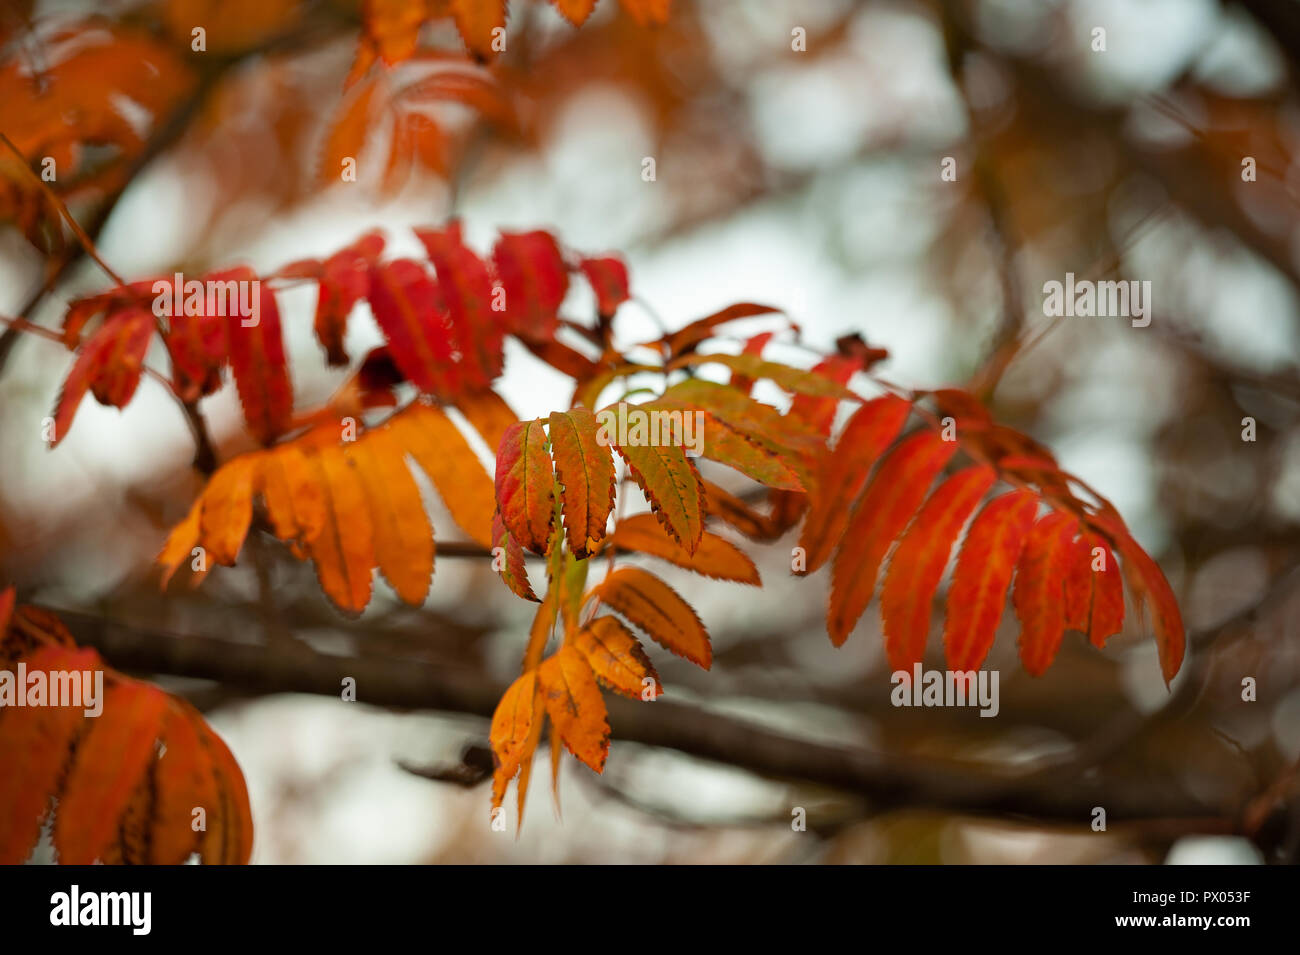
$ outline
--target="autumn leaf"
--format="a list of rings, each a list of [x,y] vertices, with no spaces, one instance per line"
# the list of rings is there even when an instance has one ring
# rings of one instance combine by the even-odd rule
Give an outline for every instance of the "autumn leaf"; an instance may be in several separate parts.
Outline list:
[[[562,489],[563,521],[570,551],[581,559],[588,556],[592,548],[605,536],[607,519],[613,505],[615,475],[612,456],[608,446],[597,441],[598,427],[595,416],[588,409],[579,407],[567,412],[552,412],[549,421],[549,434],[555,475]]]
[[[493,555],[500,575],[510,590],[518,596],[529,601],[539,602],[539,598],[535,594],[528,579],[523,551],[519,544],[507,530],[498,513],[494,513],[492,529],[492,545]]]
[[[502,233],[493,248],[492,263],[505,294],[505,317],[511,331],[522,337],[533,339],[548,339],[554,336],[558,327],[558,311],[567,293],[569,285],[568,271],[558,244],[552,234],[542,231],[524,233]]]
[[[580,261],[579,268],[589,283],[596,297],[598,315],[605,319],[612,318],[620,305],[630,297],[628,274],[626,267],[622,261],[613,257],[585,258]]]
[[[747,555],[724,538],[706,531],[702,535],[699,546],[693,553],[689,552],[667,534],[651,514],[638,514],[621,518],[609,540],[609,546],[655,556],[692,571],[708,577],[760,586],[761,582],[757,568]]]
[[[508,783],[519,771],[521,763],[530,760],[542,717],[538,678],[538,671],[534,669],[525,673],[513,682],[499,701],[492,719],[489,738],[496,765],[493,784],[493,807],[500,806]],[[521,789],[527,788],[521,780]]]
[[[497,452],[496,502],[505,526],[521,545],[540,554],[548,553],[550,533],[554,515],[553,478],[551,460],[547,451],[547,439],[541,420],[516,422],[508,429]]]
[[[570,753],[597,772],[602,772],[608,752],[610,730],[604,701],[591,666],[580,651],[567,644],[543,662],[536,673],[546,711],[556,732]]]
[[[365,490],[355,469],[340,447],[328,447],[320,450],[314,457],[325,501],[324,522],[321,532],[307,544],[306,550],[314,563],[322,590],[342,612],[359,615],[369,602],[372,588],[372,570],[375,565],[373,527]]]
[[[813,573],[830,557],[842,536],[852,508],[868,480],[872,468],[897,437],[910,412],[910,403],[892,395],[886,395],[863,404],[848,421],[832,452],[823,457],[816,482],[817,492],[811,496],[809,510],[798,542],[805,555],[804,573]]]
[[[115,834],[117,822],[140,780],[154,759],[156,742],[168,702],[166,693],[144,684],[124,683],[107,688],[101,717],[93,720],[73,759],[55,820],[54,844],[62,864],[89,865],[101,856]]]
[[[1038,499],[1032,491],[1019,490],[1002,495],[987,503],[975,519],[960,550],[948,595],[944,642],[948,669],[955,671],[972,671],[980,668],[993,642],[1016,564],[1038,507]]]
[[[1053,511],[1040,518],[1027,534],[1017,568],[1013,593],[1013,604],[1021,624],[1019,642],[1021,662],[1026,672],[1036,676],[1045,672],[1059,651],[1065,627],[1065,582],[1071,543],[1078,525],[1077,519],[1069,514]]]
[[[658,676],[636,637],[614,616],[603,616],[595,619],[571,638],[570,645],[583,654],[599,682],[612,690],[633,698],[640,698],[646,690],[650,690],[650,699],[657,699],[663,692]]]
[[[355,467],[369,503],[375,557],[380,571],[401,599],[412,606],[422,605],[428,593],[434,564],[434,545],[433,532],[423,507],[419,489],[406,465],[402,448],[389,430],[381,428],[369,431],[349,447],[347,453]]]
[[[828,629],[833,645],[841,646],[871,600],[880,566],[893,540],[902,532],[924,499],[934,479],[955,453],[957,445],[926,429],[904,440],[884,461],[850,514],[833,563]]]
[[[899,541],[885,576],[880,601],[886,651],[892,671],[911,672],[914,664],[922,661],[929,632],[934,596],[959,533],[983,496],[993,485],[997,474],[990,468],[978,465],[959,471],[938,487],[920,510],[911,526]]]
[[[83,346],[63,385],[55,408],[52,446],[56,446],[68,432],[75,414],[86,392],[90,390],[101,404],[122,408],[129,402],[138,386],[148,345],[155,327],[152,315],[141,307],[129,307],[113,313]]]
[[[629,620],[667,649],[707,670],[711,667],[712,651],[707,632],[692,608],[670,587],[657,577],[639,568],[623,566],[610,573],[593,591],[600,600]]]
[[[222,280],[251,281],[258,297],[257,316],[253,317],[230,316],[228,329],[230,363],[246,421],[254,437],[267,447],[288,429],[293,410],[292,388],[286,364],[279,311],[274,295],[269,288],[260,284],[251,270],[240,269],[222,273]]]

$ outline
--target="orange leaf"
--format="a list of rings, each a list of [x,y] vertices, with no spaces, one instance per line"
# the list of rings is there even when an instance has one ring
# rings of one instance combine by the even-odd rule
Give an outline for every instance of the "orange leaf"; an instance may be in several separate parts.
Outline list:
[[[262,455],[258,478],[258,488],[265,506],[267,518],[276,537],[283,541],[308,543],[320,533],[325,523],[325,502],[317,471],[310,458],[293,442],[277,446]]]
[[[504,29],[506,21],[506,0],[450,0],[450,8],[460,34],[470,52],[480,59],[485,59],[493,55],[494,30]]]
[[[687,551],[666,534],[651,514],[638,514],[620,519],[609,540],[610,546],[655,556],[704,576],[759,586],[761,582],[758,570],[751,559],[741,550],[720,536],[707,532],[703,532],[699,546],[693,554]]]
[[[182,701],[178,704],[188,713],[199,734],[200,741],[206,749],[214,772],[218,799],[217,812],[207,812],[208,829],[201,838],[200,857],[203,864],[247,864],[251,855],[253,839],[253,826],[247,788],[242,772],[226,744],[213,732],[194,709]]]
[[[360,478],[369,502],[374,542],[374,550],[380,571],[401,599],[412,606],[421,606],[427,596],[434,567],[434,546],[433,533],[422,503],[419,489],[406,465],[403,450],[387,429],[379,428],[368,432],[350,447],[348,453]]]
[[[185,519],[173,528],[156,560],[162,569],[160,585],[165,590],[178,567],[191,557],[201,538],[200,524],[203,507],[203,499],[201,495],[192,505]]]
[[[500,806],[508,783],[515,776],[523,762],[531,759],[540,728],[541,714],[536,670],[530,670],[514,681],[501,698],[494,713],[490,730],[490,742],[496,764],[493,787],[493,807]]]
[[[579,558],[587,558],[593,546],[605,536],[607,520],[613,504],[615,475],[612,457],[608,446],[597,441],[598,422],[590,410],[579,407],[567,412],[552,412],[549,421],[549,434],[555,475],[562,488],[563,520],[570,551]]]
[[[497,452],[496,479],[496,502],[506,527],[521,545],[541,554],[548,553],[551,528],[554,516],[553,478],[551,461],[547,453],[547,439],[541,420],[516,422],[507,431]]]
[[[621,5],[640,26],[661,25],[666,24],[670,15],[671,0],[621,0]]]
[[[373,528],[365,491],[355,470],[341,449],[327,446],[314,456],[325,501],[325,521],[321,532],[306,547],[314,563],[322,590],[339,609],[349,614],[360,614],[369,602],[372,587],[371,572],[375,564],[373,545]]]
[[[106,690],[102,714],[92,722],[78,748],[59,802],[54,827],[54,843],[62,864],[88,865],[97,860],[113,841],[119,820],[140,781],[154,759],[157,739],[168,703],[167,695],[155,687],[130,681],[112,685]]]
[[[166,715],[160,734],[165,748],[154,769],[152,784],[154,798],[148,844],[148,860],[150,864],[179,865],[200,847],[200,833],[194,830],[194,810],[201,807],[208,818],[219,812],[216,778],[210,757],[189,717],[178,703],[173,702]]]
[[[695,612],[680,595],[656,576],[637,567],[621,567],[609,574],[593,591],[603,602],[638,626],[665,648],[707,670],[711,667],[712,652],[708,634]]]
[[[911,672],[914,664],[922,661],[929,632],[934,595],[958,535],[980,500],[996,480],[996,473],[987,466],[973,466],[956,473],[936,489],[901,539],[891,559],[885,576],[880,600],[885,646],[892,671]]]
[[[910,413],[910,404],[901,398],[887,394],[864,404],[850,418],[833,450],[823,457],[817,482],[818,490],[812,496],[809,511],[798,543],[805,553],[806,565],[803,573],[813,573],[828,559],[841,539],[854,503],[865,486],[875,462],[894,441]]]
[[[71,756],[84,716],[83,708],[55,706],[0,707],[0,765],[5,769],[0,775],[0,865],[15,865],[23,862],[37,843],[44,820],[66,764]],[[28,672],[45,671],[83,672],[102,668],[94,650],[72,650],[62,647],[44,647],[25,659]],[[18,692],[25,693],[26,687],[16,687]]]
[[[1001,495],[985,506],[973,523],[959,554],[948,596],[944,641],[948,668],[953,671],[968,671],[980,668],[994,640],[1009,585],[1026,536],[1033,522],[1039,500],[1033,492],[1021,490]]]
[[[581,26],[589,16],[596,4],[597,0],[552,0],[553,5],[567,20],[575,26]]]
[[[545,708],[557,734],[572,754],[599,774],[602,770],[608,752],[610,731],[605,704],[591,667],[584,655],[572,646],[566,644],[550,657],[543,661],[537,672]]]
[[[1021,662],[1026,671],[1034,676],[1043,675],[1058,653],[1065,628],[1065,581],[1072,540],[1078,525],[1077,518],[1064,512],[1052,511],[1040,518],[1027,534],[1015,577],[1013,604],[1022,626],[1019,641]]]
[[[333,117],[326,136],[317,176],[320,186],[327,186],[341,181],[345,161],[350,159],[359,163],[374,116],[376,95],[380,83],[370,77],[348,90]],[[320,332],[322,308],[318,306],[316,331]],[[326,290],[322,282],[320,306],[326,302]],[[326,337],[322,336],[322,343],[328,344]]]
[[[507,429],[519,420],[518,416],[500,396],[490,390],[456,397],[456,407],[481,437],[494,457]]]
[[[904,529],[927,494],[931,484],[956,451],[956,442],[944,441],[936,432],[925,429],[904,440],[883,462],[851,513],[833,563],[828,629],[833,645],[841,646],[871,600],[879,568],[892,542]]]
[[[660,340],[660,344],[664,346],[669,356],[675,357],[693,350],[702,342],[711,337],[713,332],[718,326],[741,319],[781,311],[776,307],[753,303],[736,303],[709,315],[691,322]]]
[[[652,691],[651,699],[657,699],[663,691],[658,675],[635,636],[614,616],[601,616],[573,636],[570,642],[573,647],[583,654],[598,680],[610,689],[633,698],[640,698],[646,688]]]
[[[843,385],[816,372],[762,359],[754,354],[699,354],[691,353],[670,361],[666,367],[671,370],[707,364],[720,364],[747,378],[771,380],[785,391],[817,397],[850,400],[857,397]]]
[[[248,532],[252,516],[252,500],[255,482],[261,462],[261,453],[237,456],[216,471],[202,494],[203,505],[200,520],[201,542],[213,562],[229,566],[233,566]]]
[[[432,480],[456,524],[476,542],[487,547],[494,546],[491,524],[495,506],[493,482],[463,435],[441,409],[417,401],[390,419],[384,425]]]

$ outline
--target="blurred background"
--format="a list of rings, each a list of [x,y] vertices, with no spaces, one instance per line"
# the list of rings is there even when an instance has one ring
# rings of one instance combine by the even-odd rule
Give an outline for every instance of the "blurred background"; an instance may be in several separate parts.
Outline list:
[[[18,92],[33,72],[130,41],[112,111],[135,131],[69,150],[76,176],[56,186],[112,267],[129,279],[248,263],[260,272],[336,250],[376,226],[401,255],[419,250],[409,228],[461,216],[471,245],[486,253],[499,230],[551,229],[571,248],[624,255],[634,291],[615,328],[628,346],[739,300],[784,308],[817,349],[852,331],[891,353],[877,371],[905,387],[982,386],[996,417],[1053,447],[1063,465],[1111,499],[1175,586],[1191,637],[1188,663],[1166,691],[1150,637],[1130,607],[1124,633],[1101,652],[1071,633],[1053,668],[1036,680],[1019,669],[1010,611],[986,665],[1001,671],[1001,711],[894,709],[874,607],[839,651],[824,634],[828,573],[790,578],[790,539],[747,548],[765,578],[761,591],[656,567],[696,607],[714,639],[711,673],[652,650],[677,719],[722,736],[713,758],[681,751],[649,706],[614,731],[604,776],[565,760],[556,814],[543,746],[523,829],[491,832],[481,767],[488,722],[472,711],[516,674],[532,608],[508,595],[485,562],[440,555],[427,606],[409,610],[382,583],[363,618],[345,621],[322,596],[311,569],[269,538],[251,538],[238,567],[217,569],[198,589],[160,593],[151,561],[200,488],[187,424],[158,382],[147,378],[125,412],[85,402],[66,441],[47,452],[41,431],[72,357],[56,343],[9,331],[0,348],[0,573],[29,601],[57,609],[114,664],[191,696],[229,743],[249,779],[260,863],[475,862],[1278,862],[1300,855],[1300,300],[1300,4],[1290,0],[672,0],[667,23],[644,25],[611,0],[575,29],[547,3],[512,0],[505,52],[486,67],[472,63],[448,19],[423,30],[420,55],[388,72],[383,101],[356,130],[343,89],[363,24],[357,3],[302,0],[114,2],[0,0],[0,131],[45,150],[60,131],[34,131]],[[0,166],[0,312],[55,329],[69,300],[111,284],[48,220],[11,166]],[[354,703],[288,691],[319,654],[377,675],[426,672],[465,691],[421,704],[417,693]],[[1075,277],[1150,281],[1153,321],[1044,316],[1043,284]],[[301,407],[324,401],[346,374],[326,367],[311,328],[316,292],[306,287],[280,297],[295,393]],[[512,343],[500,391],[521,417],[546,413],[569,400],[568,380]],[[771,739],[825,747],[828,770],[813,779],[753,770]],[[230,386],[202,403],[222,459],[252,447]],[[921,763],[951,768],[920,786],[838,784],[835,760],[877,766],[884,781]],[[257,663],[240,679],[185,678],[225,645]],[[421,94],[422,80],[452,67],[491,91],[460,99]],[[1109,810],[1106,833],[1058,807],[1071,795]],[[353,356],[381,340],[364,305],[349,325]],[[337,181],[340,136],[361,147],[356,183]],[[457,533],[433,493],[428,498],[440,548]],[[38,114],[85,132],[92,120],[54,105]],[[575,284],[564,313],[591,316],[590,293]],[[809,365],[806,350],[776,341],[770,356]],[[87,60],[68,85],[111,75]],[[190,49],[194,23],[207,24],[207,51]],[[1257,700],[1242,701],[1244,678],[1257,680]],[[943,665],[936,633],[927,665]]]

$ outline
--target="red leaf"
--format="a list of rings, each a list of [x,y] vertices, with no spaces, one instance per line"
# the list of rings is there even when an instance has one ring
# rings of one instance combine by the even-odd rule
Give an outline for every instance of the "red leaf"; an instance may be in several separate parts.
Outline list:
[[[944,640],[948,668],[953,671],[979,670],[993,642],[1015,566],[1038,506],[1038,498],[1033,492],[1021,490],[999,496],[984,507],[974,522],[960,551],[948,597]]]
[[[604,319],[609,319],[614,315],[620,305],[630,297],[629,282],[626,266],[621,260],[612,257],[582,259],[579,266],[596,296],[598,314]]]
[[[485,263],[462,242],[460,223],[453,221],[443,229],[416,229],[415,233],[426,249],[430,260],[434,265],[455,339],[459,342],[466,386],[472,389],[485,389],[503,370],[504,317],[491,310],[492,283]]]
[[[1019,641],[1021,662],[1026,671],[1035,676],[1044,674],[1059,650],[1065,626],[1065,581],[1072,540],[1078,523],[1076,518],[1066,513],[1051,511],[1036,522],[1027,535],[1018,564],[1013,595],[1013,604],[1022,626]]]
[[[264,446],[270,446],[290,425],[293,408],[292,390],[285,357],[280,318],[274,294],[260,283],[256,286],[259,308],[256,324],[244,324],[252,320],[235,315],[228,318],[230,362],[246,420],[253,435]],[[231,274],[240,273],[243,281],[257,281],[250,269],[232,270]]]
[[[939,487],[924,505],[903,537],[891,559],[885,578],[880,601],[886,651],[893,671],[911,672],[913,665],[922,660],[929,631],[934,595],[958,535],[980,500],[996,480],[995,471],[979,464],[956,473]]]
[[[520,544],[540,554],[547,553],[554,514],[553,477],[551,460],[547,452],[547,439],[541,422],[536,420],[515,422],[507,431],[497,452],[496,477],[496,501],[503,523]]]
[[[568,291],[568,272],[558,244],[552,235],[543,230],[517,234],[502,233],[493,250],[493,264],[505,294],[505,318],[510,331],[523,338],[546,340],[554,337],[558,327],[557,313]]]
[[[867,482],[874,464],[894,441],[909,415],[911,407],[907,401],[892,395],[886,395],[863,404],[850,418],[833,450],[823,457],[817,484],[818,492],[812,495],[808,515],[800,536],[799,545],[804,550],[806,563],[803,573],[812,573],[828,559],[841,539],[852,507]]]
[[[453,358],[454,345],[448,329],[439,314],[440,306],[438,290],[421,264],[411,259],[399,259],[385,264],[376,264],[371,266],[368,296],[377,323],[391,345],[390,353],[402,374],[420,390],[429,394],[451,395],[460,391],[459,366]]]
[[[129,402],[138,385],[150,339],[155,326],[152,315],[141,307],[131,306],[112,313],[90,339],[83,345],[63,386],[55,410],[52,446],[57,445],[64,437],[87,390],[91,390],[100,403],[121,408]]]

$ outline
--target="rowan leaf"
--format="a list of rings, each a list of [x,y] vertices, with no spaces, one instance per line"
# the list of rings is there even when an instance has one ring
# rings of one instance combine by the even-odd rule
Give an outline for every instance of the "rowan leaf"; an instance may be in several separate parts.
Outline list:
[[[988,503],[975,519],[960,550],[948,596],[944,640],[948,670],[961,672],[979,670],[994,640],[1014,570],[1038,506],[1038,497],[1031,491],[1020,490],[1001,495]]]
[[[580,260],[579,267],[595,294],[599,316],[607,320],[613,316],[620,305],[630,297],[628,274],[625,264],[619,259],[614,257],[599,257]]]
[[[117,830],[118,822],[131,797],[154,758],[157,739],[168,703],[168,695],[149,685],[127,680],[107,687],[101,716],[93,721],[79,744],[60,797],[53,832],[54,845],[62,864],[90,865],[108,848]]]
[[[489,737],[495,763],[493,790],[493,807],[500,807],[508,783],[519,771],[521,764],[531,759],[542,721],[541,698],[537,678],[537,669],[526,672],[514,681],[499,701],[492,719]],[[521,790],[527,785],[521,780]]]
[[[614,616],[600,616],[578,632],[570,639],[570,644],[584,655],[596,677],[603,685],[623,695],[639,699],[648,688],[651,692],[651,699],[657,699],[663,692],[659,677],[636,637]]]
[[[720,364],[748,378],[771,380],[785,391],[818,397],[852,401],[856,396],[844,386],[818,373],[771,361],[764,360],[754,354],[690,353],[670,361],[666,366],[668,370],[675,370],[707,364]]]
[[[694,553],[688,552],[665,532],[653,515],[644,513],[621,518],[609,540],[609,545],[618,549],[637,552],[661,558],[679,566],[708,577],[759,586],[761,582],[757,568],[747,555],[724,538],[706,531]]]
[[[521,598],[535,602],[540,602],[531,587],[527,574],[524,556],[522,548],[509,532],[501,520],[499,513],[494,512],[492,531],[492,547],[494,562],[501,577],[511,591]]]
[[[15,706],[0,708],[0,765],[6,769],[0,776],[0,865],[18,865],[27,858],[38,841],[43,823],[75,745],[84,717],[84,709],[73,706]],[[100,668],[98,655],[92,650],[76,650],[58,646],[43,647],[25,659],[28,672],[81,672]],[[16,690],[26,694],[26,687]]]
[[[228,320],[228,339],[230,363],[246,421],[253,436],[264,446],[269,446],[289,428],[293,410],[292,388],[286,363],[279,313],[275,297],[269,288],[258,283],[254,287],[258,300],[256,320],[252,317],[231,316]],[[251,269],[237,269],[222,274],[225,280],[258,282]]]
[[[465,438],[442,410],[422,402],[416,402],[388,420],[384,426],[430,478],[456,524],[476,542],[487,547],[493,546],[492,519],[496,506],[493,482]]]
[[[581,559],[587,557],[595,545],[605,536],[608,517],[613,505],[615,477],[613,459],[608,445],[598,442],[598,427],[595,415],[587,409],[579,407],[567,412],[553,412],[549,419],[549,435],[555,476],[562,489],[563,522],[570,551]]]
[[[152,779],[148,783],[154,796],[149,822],[146,856],[148,863],[158,865],[180,865],[200,848],[201,834],[193,828],[195,809],[202,808],[207,816],[214,816],[220,811],[216,777],[212,762],[190,717],[177,701],[172,701],[164,718],[160,735],[164,750],[153,769]]]
[[[221,467],[214,473],[202,495],[202,511],[200,520],[201,542],[212,562],[233,567],[248,532],[253,512],[252,503],[255,484],[261,465],[261,453],[240,455]]]
[[[554,511],[554,481],[544,428],[540,420],[515,422],[507,431],[497,452],[496,479],[496,502],[503,521],[509,531],[521,545],[540,554],[548,554]]]
[[[369,602],[372,589],[372,570],[375,565],[373,529],[366,492],[356,471],[343,451],[336,447],[324,447],[314,456],[325,500],[324,523],[321,531],[305,548],[314,563],[321,588],[338,609],[348,614],[359,615]]]
[[[969,517],[996,479],[996,473],[988,466],[976,465],[956,473],[938,487],[922,507],[912,524],[899,541],[884,578],[880,601],[885,646],[891,670],[911,672],[914,664],[922,661],[929,633],[934,597],[954,544]]]
[[[667,649],[707,670],[711,667],[712,651],[707,631],[689,604],[661,579],[639,568],[625,566],[614,570],[592,591],[600,600],[629,620]]]
[[[537,672],[546,711],[557,734],[571,754],[598,773],[602,772],[608,752],[610,731],[605,703],[591,666],[584,655],[567,643],[541,664]]]
[[[622,405],[603,411],[600,416],[605,439],[612,443],[628,465],[630,473],[649,501],[653,511],[668,532],[689,552],[695,551],[703,531],[703,493],[695,466],[679,444],[668,443],[672,438],[658,440],[638,427],[651,412]]]
[[[659,344],[671,358],[692,351],[702,342],[713,336],[713,332],[717,327],[737,320],[782,311],[776,307],[754,303],[736,303],[702,318],[694,320],[678,330],[660,339]]]
[[[187,703],[176,701],[188,714],[208,755],[214,773],[218,803],[216,813],[208,812],[208,830],[202,835],[199,849],[201,861],[205,864],[247,864],[250,859],[253,841],[253,825],[246,783],[236,760],[222,739],[210,729],[200,715]]]
[[[288,442],[269,450],[261,456],[256,490],[260,493],[272,531],[279,540],[306,544],[315,539],[325,525],[325,499],[316,467],[296,442]]]
[[[834,449],[823,457],[816,482],[817,492],[811,495],[807,517],[799,539],[806,561],[804,573],[813,573],[829,558],[842,537],[854,503],[867,483],[873,466],[895,440],[910,413],[910,403],[893,395],[885,395],[863,404],[848,421]]]
[[[392,358],[403,375],[425,393],[445,395],[460,392],[460,372],[452,354],[456,351],[447,326],[440,322],[439,291],[421,264],[411,259],[398,259],[387,263],[371,265],[368,296],[375,319],[391,346]]]
[[[463,385],[469,391],[486,389],[503,371],[504,317],[491,309],[492,283],[485,263],[463,243],[459,222],[454,220],[442,229],[416,229],[415,234],[424,246],[435,268],[451,327],[457,329]]]
[[[449,6],[459,32],[468,50],[481,60],[491,57],[495,52],[493,44],[496,30],[505,30],[507,0],[449,0]]]
[[[671,4],[671,0],[620,0],[622,6],[640,26],[662,25],[668,22]]]
[[[1039,519],[1027,534],[1017,567],[1012,601],[1021,625],[1019,640],[1020,658],[1025,671],[1035,676],[1045,673],[1059,651],[1064,632],[1066,612],[1065,582],[1072,541],[1078,526],[1077,518],[1064,512],[1051,511]]]
[[[1186,648],[1186,638],[1181,613],[1171,587],[1157,563],[1142,549],[1118,520],[1107,517],[1093,516],[1092,521],[1110,534],[1117,550],[1131,573],[1130,578],[1135,589],[1143,598],[1150,611],[1163,676],[1168,686],[1181,667]],[[1107,600],[1113,600],[1112,591],[1107,594]],[[1094,614],[1098,611],[1094,598]]]
[[[596,5],[597,0],[552,0],[553,5],[573,26],[581,26],[586,20]]]
[[[883,462],[851,513],[832,564],[832,584],[828,617],[828,631],[834,646],[842,645],[871,600],[880,566],[893,540],[903,531],[928,493],[931,484],[956,451],[956,443],[945,441],[936,433],[925,429],[904,440]]]
[[[558,310],[567,293],[569,284],[568,271],[558,244],[552,235],[543,230],[524,233],[502,233],[494,246],[492,257],[493,265],[505,294],[505,318],[511,332],[524,338],[548,339],[554,336],[558,328]]]
[[[101,404],[122,408],[129,402],[138,385],[146,352],[154,329],[153,317],[141,307],[129,307],[111,314],[97,331],[82,347],[62,387],[55,409],[51,446],[56,446],[67,433],[78,408],[88,389]]]
[[[380,571],[402,600],[412,606],[421,606],[427,596],[433,572],[435,548],[432,529],[422,503],[419,489],[407,467],[402,447],[387,429],[379,428],[367,432],[349,448],[347,453],[355,467],[369,502],[375,556]]]

